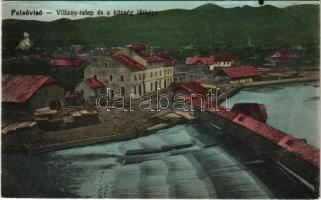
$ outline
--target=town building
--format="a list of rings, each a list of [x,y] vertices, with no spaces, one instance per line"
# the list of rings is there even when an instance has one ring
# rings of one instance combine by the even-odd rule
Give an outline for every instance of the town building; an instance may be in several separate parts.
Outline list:
[[[82,67],[84,62],[81,59],[77,58],[59,57],[55,57],[53,58],[52,58],[50,63],[52,67],[56,70],[69,70],[78,69]]]
[[[95,101],[95,99],[98,95],[102,94],[106,94],[106,87],[104,83],[96,79],[98,78],[94,77],[91,77],[93,78],[86,78],[76,87],[76,91],[81,94],[82,97],[87,101]]]
[[[180,64],[182,63],[178,64],[177,64],[174,69],[174,82],[188,82],[199,81],[209,73],[208,66],[203,64],[197,65]]]
[[[84,74],[85,78],[90,78],[95,77],[106,85],[107,85],[110,90],[109,95],[112,99],[116,94],[120,94],[127,98],[132,94],[141,95],[157,92],[157,88],[163,89],[169,87],[170,83],[173,82],[173,69],[175,65],[175,61],[172,60],[168,54],[153,54],[152,48],[145,45],[135,44],[133,45],[129,45],[110,56],[106,55],[100,55],[93,57],[85,69]],[[133,95],[132,98],[136,98]]]
[[[49,76],[33,75],[2,75],[2,102],[4,111],[19,110],[34,110],[39,108],[48,107],[52,107],[56,108],[61,106],[64,101],[64,92],[63,88],[59,85],[58,81]]]
[[[274,53],[271,57],[266,60],[269,62],[264,65],[267,67],[281,68],[284,67],[295,67],[299,66],[301,62],[300,59],[300,58],[296,53],[285,50],[281,50],[283,51],[278,51]]]
[[[218,83],[228,83],[232,84],[245,83],[251,82],[260,75],[260,72],[253,66],[243,66],[241,67],[234,67],[222,68],[215,74],[214,81]]]
[[[231,53],[224,53],[226,54],[215,55],[210,57],[210,59],[208,59],[209,69],[211,70],[215,70],[217,68],[228,67],[232,67],[235,63],[235,55]]]
[[[178,83],[174,82],[171,84],[171,88],[172,96],[179,95],[186,96],[197,95],[201,95],[205,97],[209,92],[210,89],[207,88],[202,85],[201,83],[197,82],[190,82]]]
[[[267,123],[266,122],[266,121],[268,118],[267,110],[265,105],[264,104],[254,103],[235,103],[231,110],[232,111],[240,113],[241,113],[250,117],[261,122]]]
[[[223,54],[215,55],[203,57],[197,56],[190,57],[186,58],[186,64],[189,65],[204,65],[208,66],[209,70],[213,70],[217,68],[228,67],[230,67],[234,65],[235,63],[235,55],[231,53],[225,53]]]
[[[210,94],[210,90],[212,89],[204,87],[200,82],[180,82],[182,83],[173,82],[171,85],[171,97],[173,102],[177,101],[179,99],[185,101],[186,103],[183,108],[179,108],[181,107],[180,105],[177,107],[173,107],[173,109],[181,109],[190,110],[193,108],[191,104],[193,102],[197,102],[201,103],[206,101],[210,101],[210,98],[214,97],[213,96],[209,96]]]

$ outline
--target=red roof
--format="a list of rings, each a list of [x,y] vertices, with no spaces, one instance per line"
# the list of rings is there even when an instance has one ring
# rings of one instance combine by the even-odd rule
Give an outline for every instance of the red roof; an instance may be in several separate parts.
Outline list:
[[[212,57],[200,57],[199,59],[200,63],[208,65],[214,64],[214,58]]]
[[[252,103],[238,103],[233,106],[232,111],[238,112],[246,115],[255,119],[259,121],[264,122],[266,121],[268,117],[265,105],[264,104]]]
[[[88,78],[84,80],[86,81],[85,82],[91,87],[96,89],[99,88],[104,88],[105,86],[105,84],[98,80],[94,78]]]
[[[250,130],[254,133],[263,137],[277,145],[283,148],[299,157],[303,160],[315,167],[318,168],[320,167],[320,150],[317,149],[306,143],[301,140],[297,139],[292,136],[285,133],[266,124],[256,120],[252,118],[237,112],[227,110],[222,106],[218,105],[218,107],[213,110],[209,108],[209,104],[205,101],[202,102],[199,99],[193,100],[193,107],[200,107],[201,103],[205,107],[207,111],[212,112],[224,118],[242,126]]]
[[[198,63],[200,60],[201,59],[197,56],[193,56],[195,57],[187,57],[186,60],[186,64],[191,65]]]
[[[161,58],[166,62],[164,63],[168,66],[172,66],[176,65],[175,59],[174,61],[169,54],[165,53],[161,53],[157,55],[157,56]]]
[[[220,69],[229,77],[232,78],[249,77],[260,75],[260,72],[253,66],[248,66],[244,67],[228,67]]]
[[[135,61],[124,55],[119,54],[115,54],[111,57],[115,60],[119,62],[120,62],[125,65],[130,69],[134,71],[144,70],[145,69],[143,65]]]
[[[224,54],[223,54],[211,56],[212,59],[213,57],[213,61],[216,62],[222,62],[220,61],[226,62],[235,60],[235,55],[231,53],[226,53]]]
[[[238,124],[246,128],[267,139],[300,157],[304,160],[309,163],[315,167],[319,168],[320,156],[320,151],[308,144],[276,129],[256,120],[241,114],[237,115],[233,121]]]
[[[272,56],[272,58],[288,59],[297,59],[299,56],[297,54],[284,50],[283,51],[279,51],[274,53]]]
[[[151,63],[158,62],[163,62],[164,60],[164,59],[156,55],[152,55],[154,56],[145,56],[144,58],[147,62]]]
[[[214,64],[214,63],[224,61],[222,62],[227,62],[231,61],[235,59],[235,55],[231,53],[227,53],[223,54],[204,57],[195,56],[186,58],[186,64],[192,65],[198,63],[209,65]]]
[[[56,57],[51,60],[52,65],[56,66],[57,67],[64,67],[79,66],[82,62],[82,60],[78,59],[64,58],[60,57]]]
[[[16,102],[21,103],[25,102],[33,96],[42,86],[53,83],[56,83],[57,81],[49,76],[33,75],[5,75],[3,76],[2,85],[2,101],[5,102]]]
[[[208,89],[202,86],[200,83],[196,82],[192,82],[176,83],[174,81],[171,85],[171,90],[174,92],[180,89],[182,89],[186,91],[191,94],[200,94],[206,96],[204,95],[208,94]]]

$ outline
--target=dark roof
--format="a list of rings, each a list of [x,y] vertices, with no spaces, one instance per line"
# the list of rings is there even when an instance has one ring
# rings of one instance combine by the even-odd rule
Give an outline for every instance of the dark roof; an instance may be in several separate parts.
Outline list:
[[[149,48],[147,47],[149,46],[142,44],[131,44],[126,47],[132,50],[143,51]]]
[[[264,104],[252,103],[238,103],[233,106],[232,111],[238,112],[246,115],[255,119],[259,121],[264,122],[266,121],[268,117],[265,105]]]
[[[164,59],[156,55],[151,55],[153,56],[145,56],[144,58],[147,62],[151,63],[158,62],[163,62],[164,60]]]
[[[25,102],[33,96],[42,86],[53,83],[57,83],[57,80],[56,80],[49,76],[33,75],[5,75],[3,76],[2,85],[2,101],[5,102],[17,102],[21,103]]]
[[[143,65],[135,61],[124,55],[120,54],[114,54],[112,57],[114,60],[119,62],[123,64],[130,69],[134,71],[144,70],[145,69]]]
[[[65,58],[61,57],[56,57],[51,60],[52,65],[54,65],[56,67],[69,67],[78,66],[82,64],[82,60],[80,59]]]
[[[187,82],[179,83],[173,82],[171,85],[171,90],[174,92],[180,89],[182,89],[186,91],[191,94],[197,94],[206,95],[208,93],[208,89],[201,85],[200,83],[196,82]]]
[[[284,51],[279,51],[274,53],[272,56],[272,58],[288,59],[297,59],[299,56],[298,55],[294,53],[289,51],[283,50]]]
[[[260,72],[253,66],[246,66],[242,67],[228,67],[220,69],[229,77],[232,78],[249,77],[260,75]]]
[[[163,59],[165,63],[165,65],[170,66],[174,66],[176,65],[176,61],[172,59],[172,58],[169,54],[165,53],[161,53],[157,55],[159,57]]]
[[[209,56],[214,59],[213,60],[214,62],[229,61],[235,60],[235,55],[232,53],[226,53],[224,54]]]
[[[87,85],[88,85],[92,88],[96,89],[100,88],[104,88],[105,86],[106,85],[102,82],[94,78],[87,78],[86,80],[85,78],[85,83],[87,83]]]

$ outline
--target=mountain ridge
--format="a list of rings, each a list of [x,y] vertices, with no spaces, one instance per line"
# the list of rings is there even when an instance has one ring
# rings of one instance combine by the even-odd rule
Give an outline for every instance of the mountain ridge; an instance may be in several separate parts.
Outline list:
[[[79,44],[90,47],[107,46],[105,47],[124,46],[131,43],[144,43],[149,44],[157,48],[168,49],[172,49],[179,52],[182,47],[190,45],[194,47],[192,53],[209,53],[236,49],[245,47],[250,37],[254,45],[260,48],[277,49],[290,48],[294,46],[301,46],[306,47],[319,45],[319,5],[306,4],[290,6],[282,8],[267,5],[259,7],[246,6],[229,8],[224,8],[214,4],[206,4],[191,10],[179,9],[160,11],[158,15],[152,16],[125,16],[103,17],[87,18],[75,20],[63,19],[47,22],[9,19],[3,20],[3,47],[5,51],[13,51],[20,40],[23,32],[26,31],[30,33],[32,41],[34,41],[36,47],[45,48],[53,48],[67,46],[74,44]]]

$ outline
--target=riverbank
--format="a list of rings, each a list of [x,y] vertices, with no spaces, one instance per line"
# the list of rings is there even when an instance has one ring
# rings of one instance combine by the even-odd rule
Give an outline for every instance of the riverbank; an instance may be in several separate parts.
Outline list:
[[[231,85],[232,84],[226,85],[227,84],[221,85],[217,85],[224,91],[222,94],[218,99],[219,104],[225,101],[226,99],[231,97],[238,93],[240,90],[248,87],[252,87],[265,86],[280,84],[295,83],[305,82],[318,81],[320,80],[319,74],[313,73],[309,71],[305,71],[300,74],[302,76],[300,77],[284,79],[270,80],[262,81],[258,81],[246,83],[235,84]]]
[[[170,111],[150,112],[139,111],[137,107],[139,105],[133,105],[136,106],[135,112],[107,111],[99,112],[100,124],[56,131],[43,131],[35,129],[32,131],[17,133],[17,137],[9,138],[9,143],[12,141],[13,145],[4,143],[4,150],[13,151],[22,151],[27,150],[28,153],[33,154],[61,149],[93,144],[103,142],[109,142],[130,139],[153,133],[153,131],[171,126],[192,120],[189,114],[187,117],[184,113],[175,113]],[[278,84],[305,82],[319,80],[319,75],[315,73],[303,72],[302,77],[287,79],[283,79],[248,83],[222,86],[224,93],[218,100],[219,104],[238,93],[242,88]],[[8,141],[6,139],[1,141]]]
[[[65,130],[47,132],[43,132],[36,135],[30,140],[24,146],[28,154],[35,154],[73,147],[96,144],[103,142],[111,142],[131,139],[151,134],[159,129],[166,128],[182,123],[186,123],[193,119],[189,114],[183,113],[167,111],[156,112],[145,112],[141,111],[131,112],[116,112],[111,111],[109,112],[101,112],[100,117],[103,123],[94,125]]]

